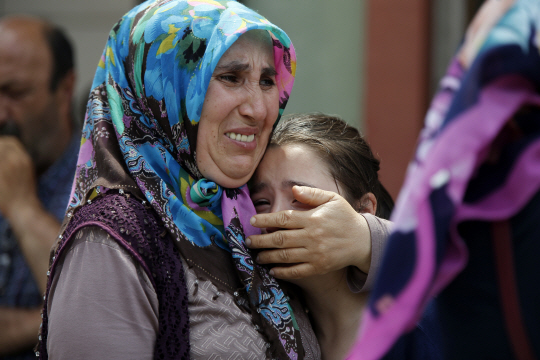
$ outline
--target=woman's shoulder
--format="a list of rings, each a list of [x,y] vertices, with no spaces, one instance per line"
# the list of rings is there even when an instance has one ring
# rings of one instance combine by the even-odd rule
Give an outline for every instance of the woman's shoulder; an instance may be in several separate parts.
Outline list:
[[[189,340],[187,302],[187,294],[181,257],[169,233],[153,209],[129,194],[112,193],[99,196],[73,213],[69,223],[63,233],[62,241],[56,250],[49,276],[58,280],[60,271],[64,276],[73,274],[61,260],[71,253],[73,248],[78,254],[77,264],[81,258],[87,259],[95,266],[85,275],[92,278],[87,281],[71,281],[70,284],[78,284],[105,279],[104,283],[112,287],[111,291],[102,289],[94,294],[113,294],[117,288],[121,290],[117,299],[123,299],[126,295],[125,285],[126,277],[132,278],[133,290],[147,295],[138,298],[152,298],[148,305],[145,301],[142,306],[138,300],[134,306],[153,310],[141,312],[159,314],[159,324],[164,326],[165,330],[159,332],[155,341],[155,351],[162,351],[173,342],[177,354],[184,354],[189,347]],[[149,323],[156,325],[157,316],[149,316]],[[121,263],[126,266],[119,270],[114,268],[115,263]],[[120,301],[119,307],[129,306]],[[91,323],[98,324],[102,323],[93,319]],[[74,312],[79,310],[81,306],[76,306]],[[44,329],[46,335],[47,327],[45,323]],[[42,338],[47,342],[47,335]],[[113,270],[104,272],[105,268]],[[93,257],[91,251],[97,254]],[[43,322],[47,323],[47,316]]]
[[[152,207],[148,205],[146,201],[142,201],[133,196],[128,193],[120,192],[109,192],[88,201],[88,203],[75,210],[73,213],[67,216],[72,217],[69,224],[72,227],[79,227],[85,223],[94,223],[101,222],[115,229],[117,223],[119,232],[123,234],[127,231],[126,227],[134,227],[138,225],[140,227],[163,227],[156,213]]]
[[[151,280],[127,250],[114,241],[106,231],[97,226],[86,226],[78,230],[63,252],[55,269],[47,297],[42,339],[46,342],[46,347],[49,358],[110,358],[126,356],[151,359],[158,326],[159,303],[157,294]]]
[[[167,271],[171,268],[177,269],[181,267],[180,256],[168,232],[152,207],[148,206],[142,201],[127,193],[112,192],[104,194],[93,199],[88,203],[77,209],[73,214],[63,233],[62,238],[54,254],[51,274],[55,269],[55,259],[65,256],[66,250],[72,249],[78,243],[91,241],[100,243],[109,247],[120,248],[140,265],[155,285],[166,278]]]
[[[112,239],[128,250],[133,250],[138,253],[153,250],[156,246],[163,245],[163,241],[154,241],[158,239],[163,239],[167,234],[164,226],[152,207],[128,193],[118,192],[109,192],[95,198],[73,212],[70,221],[64,230],[63,241],[68,242],[80,229],[90,226],[96,226],[101,228],[110,235]]]

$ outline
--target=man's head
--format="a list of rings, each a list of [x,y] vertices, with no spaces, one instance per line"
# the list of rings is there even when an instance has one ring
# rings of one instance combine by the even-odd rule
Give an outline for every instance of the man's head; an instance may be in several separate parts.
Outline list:
[[[51,165],[59,156],[69,141],[71,133],[71,103],[74,85],[73,56],[70,43],[59,29],[44,21],[36,18],[18,16],[0,19],[0,134],[7,133],[18,136],[32,158],[39,173]]]

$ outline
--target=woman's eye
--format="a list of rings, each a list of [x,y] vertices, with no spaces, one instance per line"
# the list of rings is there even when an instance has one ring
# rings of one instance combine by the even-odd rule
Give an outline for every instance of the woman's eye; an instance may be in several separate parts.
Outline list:
[[[224,74],[226,75],[220,75],[219,78],[221,81],[229,83],[237,83],[238,81],[238,77],[234,75],[228,74]]]
[[[275,85],[275,81],[271,78],[265,78],[260,80],[260,85],[265,88],[269,88],[274,86]]]

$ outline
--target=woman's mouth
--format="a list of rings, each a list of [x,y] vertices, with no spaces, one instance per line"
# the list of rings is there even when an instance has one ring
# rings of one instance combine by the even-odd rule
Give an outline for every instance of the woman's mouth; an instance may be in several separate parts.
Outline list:
[[[255,136],[254,134],[249,135],[245,135],[239,134],[233,132],[229,132],[225,134],[225,135],[231,139],[234,140],[248,143],[253,141]]]

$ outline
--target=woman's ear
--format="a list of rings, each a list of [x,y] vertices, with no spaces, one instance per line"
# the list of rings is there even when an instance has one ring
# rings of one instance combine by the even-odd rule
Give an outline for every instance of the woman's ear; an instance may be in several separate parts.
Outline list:
[[[361,199],[357,201],[357,206],[354,208],[356,208],[358,212],[367,213],[371,213],[369,214],[375,215],[377,208],[377,200],[374,194],[370,192],[364,194]]]

